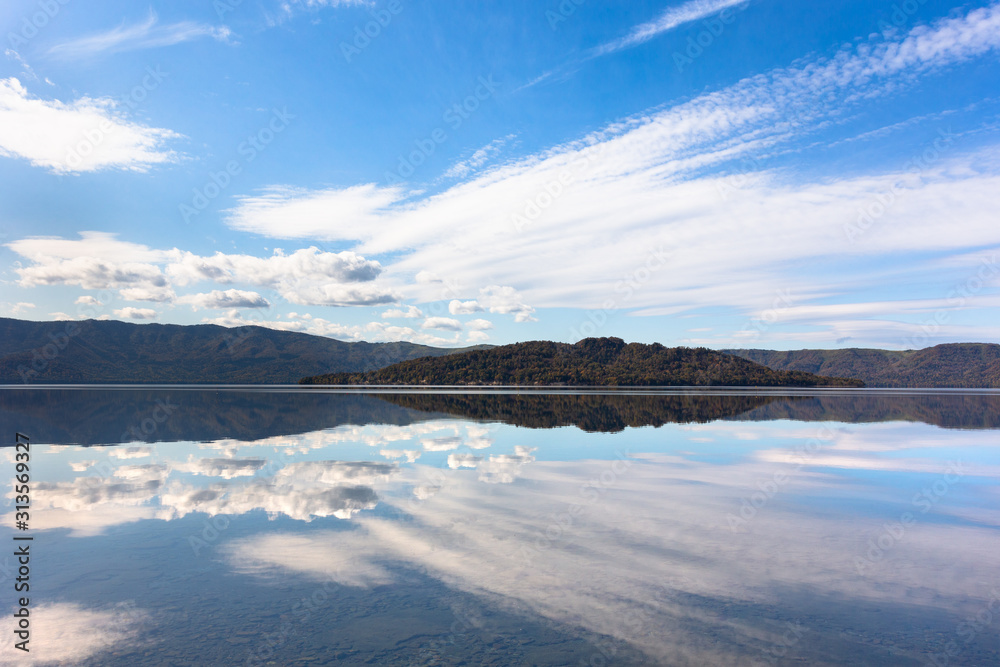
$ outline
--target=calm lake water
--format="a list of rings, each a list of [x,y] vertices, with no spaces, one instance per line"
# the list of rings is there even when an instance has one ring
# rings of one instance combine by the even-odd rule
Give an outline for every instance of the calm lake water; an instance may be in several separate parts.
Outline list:
[[[1000,659],[1000,393],[901,391],[567,393],[342,393],[297,390],[0,389],[5,509],[0,529],[1,664],[140,665],[997,665]],[[16,565],[12,537],[30,535],[30,654],[15,650]],[[30,529],[14,530],[15,430],[31,437]]]

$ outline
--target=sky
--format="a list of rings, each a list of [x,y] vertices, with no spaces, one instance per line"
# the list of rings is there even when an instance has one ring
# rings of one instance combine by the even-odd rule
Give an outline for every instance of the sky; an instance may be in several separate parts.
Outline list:
[[[410,0],[211,0],[138,3],[121,0],[7,0],[0,7],[0,316],[34,320],[111,319],[143,323],[259,325],[353,341],[408,341],[441,346],[614,336],[630,341],[722,348],[920,348],[948,341],[1000,342],[1000,150],[1000,1],[718,0],[603,2],[596,0],[514,0],[449,4]]]

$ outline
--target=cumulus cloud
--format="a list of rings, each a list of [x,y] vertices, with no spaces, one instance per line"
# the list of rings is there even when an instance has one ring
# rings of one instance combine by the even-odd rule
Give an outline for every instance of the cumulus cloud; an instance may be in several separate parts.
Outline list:
[[[153,454],[153,449],[148,446],[129,446],[125,447],[113,447],[108,452],[108,457],[122,460],[149,457]]]
[[[520,295],[513,287],[507,286],[492,285],[482,289],[478,300],[490,313],[513,314],[516,322],[538,321],[532,315],[535,309],[523,303]]]
[[[484,331],[494,329],[494,324],[488,320],[482,319],[475,319],[465,323],[466,328],[472,331]]]
[[[524,466],[535,461],[535,457],[531,454],[537,448],[517,445],[513,454],[492,455],[485,461],[478,464],[479,480],[483,482],[498,484],[509,484],[516,480],[522,473]]]
[[[200,458],[192,456],[185,462],[175,462],[171,464],[172,470],[191,474],[229,479],[240,477],[252,477],[266,465],[266,460],[258,458]]]
[[[344,306],[370,306],[397,302],[400,296],[396,291],[375,282],[383,270],[381,264],[349,251],[334,253],[312,247],[300,249],[290,254],[277,250],[269,257],[218,253],[208,257],[177,249],[157,250],[141,245],[118,240],[114,234],[88,231],[81,233],[79,239],[36,237],[18,240],[7,244],[13,251],[31,260],[31,264],[17,269],[20,287],[32,287],[42,285],[75,285],[88,289],[117,289],[124,300],[189,304],[197,308],[267,308],[271,303],[258,293],[234,288],[177,296],[174,288],[209,282],[225,285],[244,284],[272,288],[288,302],[303,305]]]
[[[296,331],[350,341],[388,342],[405,341],[426,345],[448,347],[460,344],[459,333],[450,339],[408,327],[393,325],[379,320],[360,325],[346,325],[306,314],[289,313],[287,320],[267,320],[263,318],[247,317],[238,310],[231,310],[221,316],[212,318],[203,318],[202,322],[227,327],[258,326],[288,331]]]
[[[469,468],[475,468],[484,458],[480,456],[471,454],[450,454],[447,459],[447,463],[450,469]]]
[[[453,300],[449,304],[449,312],[454,315],[463,314],[470,314],[484,311],[484,307],[474,300],[467,301]]]
[[[424,313],[420,309],[415,306],[409,305],[406,310],[396,309],[391,309],[383,312],[381,316],[383,319],[406,318],[420,318],[424,317]]]
[[[44,168],[54,173],[90,172],[106,169],[120,169],[146,172],[151,166],[174,161],[177,154],[165,148],[165,143],[182,135],[167,129],[150,127],[130,121],[119,112],[115,101],[108,98],[81,98],[67,103],[33,97],[17,78],[0,79],[0,155],[25,159],[35,166]]]
[[[226,309],[239,308],[269,308],[271,304],[266,298],[255,292],[233,289],[223,291],[215,290],[211,292],[185,295],[176,299],[176,303],[191,305],[195,308]]]
[[[430,317],[425,320],[421,326],[426,329],[436,329],[450,331],[463,331],[462,323],[457,320],[451,318],[437,317]]]

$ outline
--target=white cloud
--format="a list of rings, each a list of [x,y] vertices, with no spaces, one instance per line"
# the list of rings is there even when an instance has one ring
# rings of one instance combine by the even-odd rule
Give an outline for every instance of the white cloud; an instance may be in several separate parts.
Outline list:
[[[173,301],[176,296],[173,290],[166,286],[159,286],[157,287],[136,287],[122,288],[118,291],[122,299],[129,301],[147,301],[159,303],[167,303]]]
[[[426,329],[436,329],[448,331],[463,331],[462,323],[457,320],[451,318],[437,317],[430,317],[425,320],[421,326]]]
[[[165,47],[192,40],[209,37],[221,42],[229,42],[231,34],[228,28],[224,26],[217,27],[188,21],[159,25],[157,16],[152,11],[144,22],[128,25],[124,22],[117,27],[104,32],[90,35],[55,45],[47,52],[52,56],[66,60],[79,60],[101,55],[144,49]]]
[[[113,312],[116,317],[127,319],[146,320],[153,319],[157,316],[157,312],[151,309],[130,307],[125,307],[120,309],[115,309]]]
[[[276,11],[272,12],[265,10],[265,17],[270,28],[279,25],[292,18],[295,14],[305,11],[315,11],[325,8],[338,8],[356,6],[370,7],[374,5],[374,0],[280,0]]]
[[[450,469],[469,468],[476,468],[479,463],[483,460],[483,457],[477,455],[467,454],[450,454],[447,459],[447,463]]]
[[[463,314],[470,314],[486,310],[477,301],[473,300],[463,302],[459,300],[452,300],[449,304],[449,312],[454,315]]]
[[[404,191],[393,188],[379,188],[372,183],[343,189],[332,189],[315,191],[286,187],[274,187],[257,196],[240,198],[238,206],[228,212],[227,224],[234,229],[285,239],[308,238],[322,239],[340,237],[342,232],[351,227],[379,227],[381,213],[404,196]]]
[[[400,309],[391,309],[383,312],[381,316],[383,319],[406,318],[420,318],[424,317],[424,313],[417,307],[410,305],[405,311]]]
[[[38,307],[34,304],[29,302],[18,302],[12,306],[10,310],[12,316],[16,317],[22,314],[26,311]]]
[[[103,609],[89,608],[70,602],[42,602],[31,607],[31,635],[30,652],[13,658],[13,644],[4,647],[4,651],[11,657],[10,665],[33,665],[82,664],[103,655],[121,650],[137,641],[139,633],[149,622],[149,614],[130,603],[124,603]],[[17,619],[6,613],[0,623],[3,634],[8,637],[15,637]]]
[[[74,303],[77,305],[98,306],[104,305],[99,300],[94,297],[90,295],[85,295],[77,298]]]
[[[691,0],[681,5],[667,8],[657,19],[634,27],[627,36],[600,46],[594,51],[594,55],[603,55],[638,45],[685,24],[706,18],[737,6],[747,4],[748,0]]]
[[[485,164],[497,154],[515,135],[507,135],[509,136],[494,140],[485,146],[477,150],[468,158],[455,164],[446,171],[443,175],[444,178],[464,178]]]
[[[267,299],[254,292],[235,289],[176,297],[173,287],[209,282],[225,285],[239,283],[272,288],[288,302],[304,305],[359,306],[381,305],[399,301],[400,294],[375,282],[383,270],[380,264],[349,251],[334,253],[312,247],[300,249],[288,255],[277,249],[271,257],[217,253],[211,256],[201,256],[177,249],[159,250],[118,240],[114,234],[82,231],[78,240],[38,237],[17,240],[6,246],[32,261],[31,265],[17,269],[22,287],[45,285],[78,285],[86,289],[117,289],[125,300],[188,303],[195,306],[217,308],[268,307]]]
[[[81,98],[69,103],[32,97],[17,78],[0,79],[0,156],[26,158],[32,165],[45,168],[54,173],[90,172],[105,169],[120,169],[144,172],[154,165],[175,161],[177,154],[164,148],[165,142],[182,136],[168,129],[148,127],[128,120],[119,113],[116,102],[109,98]]]
[[[269,308],[271,304],[266,298],[256,292],[233,289],[222,291],[217,289],[211,292],[185,295],[176,299],[176,304],[190,304],[195,308],[226,309],[251,308]]]
[[[109,450],[108,457],[123,460],[150,457],[153,453],[152,447],[146,446],[130,446],[126,447],[114,447]]]
[[[461,344],[458,333],[452,338],[444,338],[405,327],[398,326],[379,321],[371,322],[361,325],[346,325],[311,316],[289,314],[289,321],[277,320],[268,320],[246,317],[237,310],[231,310],[221,317],[205,318],[201,322],[229,327],[248,326],[258,326],[289,331],[296,331],[350,341],[387,342],[403,341],[438,347],[453,347]]]
[[[494,329],[494,324],[488,320],[482,319],[475,319],[465,323],[466,328],[473,331],[484,331]]]
[[[210,257],[197,256],[189,252],[175,251],[166,272],[177,284],[182,285],[203,281],[222,283],[242,282],[276,289],[282,297],[295,304],[304,305],[348,306],[355,305],[380,305],[398,301],[399,297],[393,290],[372,284],[383,270],[380,264],[348,251],[337,253],[321,251],[314,246],[287,254],[277,251],[270,257],[262,258],[246,255],[227,255],[219,252]]]
[[[938,162],[916,174],[907,168],[809,181],[799,174],[753,166],[814,141],[813,132],[901,90],[924,74],[991,53],[1000,45],[1000,5],[996,4],[917,28],[894,39],[875,36],[826,57],[819,56],[757,75],[681,103],[625,118],[583,138],[506,164],[422,199],[395,200],[400,191],[365,186],[362,225],[317,212],[312,222],[295,223],[330,239],[355,242],[357,253],[400,255],[387,270],[388,279],[417,275],[417,282],[401,289],[406,298],[424,302],[439,299],[441,277],[458,286],[448,298],[459,301],[472,299],[526,322],[535,317],[534,309],[559,307],[677,313],[708,306],[752,312],[768,307],[774,293],[794,284],[804,304],[832,298],[856,302],[864,284],[885,284],[885,268],[870,261],[880,255],[909,260],[889,263],[898,286],[927,283],[928,253],[963,253],[1000,244],[1000,229],[994,224],[1000,169],[991,145],[971,154],[944,152]],[[858,243],[851,243],[843,231],[876,196],[904,184],[894,205]],[[253,227],[261,233],[283,236],[278,208]],[[867,265],[845,279],[831,268],[844,262]],[[939,234],[942,219],[951,221],[948,235]]]
[[[482,331],[469,331],[466,340],[470,343],[481,343],[489,340],[490,336]]]
[[[492,313],[507,314],[514,314],[516,322],[538,321],[532,315],[535,309],[523,303],[520,295],[513,287],[505,286],[491,285],[480,290],[479,302]]]

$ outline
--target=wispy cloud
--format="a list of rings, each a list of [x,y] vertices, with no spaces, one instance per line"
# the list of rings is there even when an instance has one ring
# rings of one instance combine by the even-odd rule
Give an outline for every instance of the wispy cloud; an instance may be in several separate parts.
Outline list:
[[[836,296],[846,302],[858,301],[866,270],[852,275],[853,284],[813,272],[815,268],[884,257],[909,257],[892,279],[906,285],[928,267],[920,257],[928,252],[963,253],[1000,243],[994,215],[1000,172],[989,148],[974,154],[949,153],[931,167],[914,174],[904,165],[870,175],[835,175],[818,182],[745,164],[757,164],[816,140],[818,128],[834,128],[845,113],[862,112],[930,73],[992,53],[1000,46],[1000,3],[886,39],[879,35],[828,58],[818,57],[758,75],[678,105],[627,118],[579,140],[487,170],[430,197],[408,198],[404,190],[373,186],[296,192],[291,196],[244,200],[231,213],[230,226],[279,238],[311,238],[356,243],[358,253],[394,256],[386,274],[405,284],[405,295],[419,302],[439,298],[440,286],[413,279],[428,270],[459,287],[449,299],[482,299],[478,291],[494,284],[516,288],[519,304],[543,307],[646,309],[648,313],[681,312],[709,305],[746,310],[767,307],[776,291],[796,285],[803,306]],[[892,188],[904,193],[857,245],[845,235],[845,226],[858,219],[858,211]],[[671,254],[668,271],[648,272],[650,256],[661,250]],[[830,322],[829,311],[804,311],[798,321]],[[949,220],[949,235],[939,234],[941,220]],[[738,193],[725,195],[737,175]],[[840,137],[828,132],[827,144]]]
[[[182,136],[168,129],[147,127],[127,120],[118,113],[116,101],[106,98],[83,98],[67,103],[56,100],[44,100],[31,96],[17,78],[0,80],[0,155],[27,159],[34,165],[56,173],[88,172],[109,169],[145,171],[152,165],[174,161],[178,155],[164,147],[165,142]]]
[[[145,21],[131,25],[124,23],[110,30],[90,35],[56,45],[49,49],[49,55],[65,60],[88,58],[101,55],[168,46],[207,37],[222,42],[229,43],[231,36],[230,30],[224,26],[215,27],[205,24],[189,21],[160,25],[157,16],[151,12]]]
[[[706,18],[727,9],[740,5],[747,4],[748,0],[691,0],[679,6],[668,8],[661,16],[654,20],[634,27],[625,37],[606,43],[598,47],[593,51],[592,55],[599,56],[618,51],[638,45],[685,24]]]

